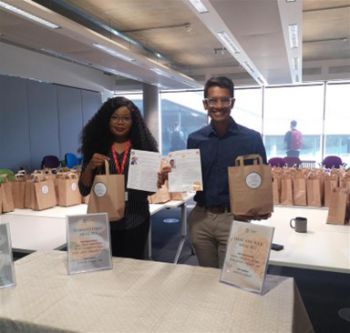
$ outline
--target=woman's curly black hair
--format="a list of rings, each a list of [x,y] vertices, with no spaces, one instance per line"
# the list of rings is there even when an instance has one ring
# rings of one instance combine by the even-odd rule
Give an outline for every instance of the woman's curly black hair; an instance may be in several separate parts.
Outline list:
[[[94,153],[99,153],[107,155],[114,139],[109,127],[110,118],[115,111],[122,106],[126,106],[130,111],[132,119],[132,126],[129,134],[129,138],[133,149],[149,151],[158,151],[158,146],[156,141],[147,127],[137,106],[131,101],[124,97],[115,97],[107,100],[85,126],[82,131],[81,138],[81,146],[79,150],[82,154],[85,162],[89,161]]]

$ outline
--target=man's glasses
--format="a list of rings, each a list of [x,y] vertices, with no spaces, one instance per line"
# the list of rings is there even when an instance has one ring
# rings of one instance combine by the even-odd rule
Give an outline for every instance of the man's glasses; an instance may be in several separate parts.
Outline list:
[[[111,119],[111,121],[115,123],[119,123],[117,122],[123,123],[127,123],[131,122],[131,117],[127,116],[113,116],[112,114]]]
[[[220,103],[223,107],[227,107],[231,106],[231,104],[233,100],[233,98],[228,97],[225,97],[221,98],[205,98],[204,101],[211,107],[215,107],[219,105]]]

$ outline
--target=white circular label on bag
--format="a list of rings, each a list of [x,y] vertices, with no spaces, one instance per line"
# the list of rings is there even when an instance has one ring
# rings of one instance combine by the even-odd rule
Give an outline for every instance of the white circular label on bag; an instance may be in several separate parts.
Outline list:
[[[262,180],[261,176],[257,173],[256,172],[252,172],[246,176],[246,183],[249,188],[255,189],[261,186]]]
[[[41,188],[41,190],[43,194],[47,194],[49,191],[49,189],[47,185],[43,185]]]
[[[107,191],[106,185],[102,183],[96,183],[94,187],[94,194],[95,192],[96,196],[101,197],[105,195]]]
[[[77,182],[76,184],[75,182],[71,184],[71,189],[72,191],[76,191],[77,189]]]

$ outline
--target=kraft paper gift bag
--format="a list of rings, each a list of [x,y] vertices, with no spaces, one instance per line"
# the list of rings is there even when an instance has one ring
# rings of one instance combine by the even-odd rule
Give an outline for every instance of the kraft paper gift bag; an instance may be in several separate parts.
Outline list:
[[[32,192],[31,196],[32,202],[32,210],[44,210],[56,206],[57,202],[55,188],[53,179],[46,179],[44,175],[43,177],[34,176],[32,184]]]
[[[329,224],[345,224],[347,207],[349,203],[349,192],[346,188],[333,188],[330,194],[330,200],[328,213],[327,222]]]
[[[58,173],[56,179],[58,198],[58,205],[64,207],[76,205],[81,204],[81,195],[78,186],[78,175],[74,172],[69,171],[62,173]]]
[[[166,182],[157,190],[157,192],[152,195],[148,196],[148,202],[151,204],[163,203],[167,202],[171,200],[171,196],[168,190],[168,181],[164,181]]]
[[[321,207],[322,205],[322,192],[324,191],[321,191],[322,185],[320,175],[312,172],[309,173],[307,180],[307,202],[308,206]]]
[[[181,201],[185,199],[187,195],[187,192],[171,192],[170,195],[170,200]]]
[[[0,188],[2,199],[2,212],[5,213],[13,211],[15,207],[14,206],[13,196],[12,191],[12,184],[8,179],[6,175],[0,175]]]
[[[272,187],[273,185],[273,201],[274,205],[276,205],[280,204],[281,188],[282,169],[282,168],[273,167],[271,170],[272,174],[273,182]]]
[[[261,156],[253,154],[255,155],[238,156],[233,167],[228,167],[228,171],[229,189],[231,210],[236,218],[242,217],[245,219],[261,217],[268,217],[273,211],[272,177],[271,171],[271,167],[263,164]],[[244,165],[247,160],[253,161],[254,165]]]
[[[12,182],[12,190],[14,205],[15,208],[21,209],[25,208],[25,194],[26,180],[27,178],[25,173],[16,173],[15,178]]]
[[[120,220],[124,217],[125,205],[125,182],[124,175],[110,174],[108,161],[105,161],[105,165],[106,175],[99,174],[95,175],[95,176],[89,199],[87,212],[89,213],[106,212],[108,215],[111,222]]]
[[[299,206],[306,206],[307,204],[307,200],[306,181],[306,177],[304,173],[298,170],[297,171],[293,176],[292,181],[293,179],[293,199],[294,205]]]
[[[333,189],[338,187],[339,186],[338,181],[339,183],[338,174],[334,173],[326,173],[324,176],[324,205],[325,207],[329,207],[330,203],[330,199],[331,195]]]
[[[289,170],[284,170],[281,180],[281,192],[280,201],[281,205],[293,205],[293,189],[292,176]]]

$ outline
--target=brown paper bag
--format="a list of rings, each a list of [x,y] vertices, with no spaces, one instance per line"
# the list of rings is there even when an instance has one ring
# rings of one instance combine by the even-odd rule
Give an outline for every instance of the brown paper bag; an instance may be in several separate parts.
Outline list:
[[[58,197],[58,205],[64,207],[76,205],[81,204],[81,197],[78,186],[78,178],[77,173],[72,172],[68,172],[62,173],[57,174],[56,180]]]
[[[31,198],[32,203],[31,205],[33,210],[42,210],[54,207],[57,203],[56,194],[53,179],[46,179],[44,175],[44,177],[39,177],[35,176],[32,183]]]
[[[26,179],[26,175],[24,172],[20,172],[15,175],[15,178],[12,182],[12,190],[14,205],[15,208],[21,209],[25,208],[25,193]]]
[[[330,200],[328,213],[327,222],[329,224],[345,224],[347,206],[349,202],[349,192],[346,188],[333,188],[330,194]]]
[[[108,161],[105,161],[105,165],[106,175],[95,175],[94,182],[90,194],[90,198],[88,204],[88,208],[87,212],[90,213],[105,212],[108,214],[110,222],[117,221],[123,218],[125,213],[125,184],[124,175],[110,174]]]
[[[297,170],[293,177],[293,199],[294,205],[301,206],[306,206],[307,204],[307,199],[306,182],[306,178],[303,172],[299,172],[299,170]]]
[[[12,192],[12,184],[8,179],[6,175],[2,175],[0,178],[0,188],[2,199],[2,212],[5,213],[10,212],[14,210],[14,204]]]
[[[229,189],[231,210],[235,216],[242,216],[253,219],[259,216],[268,216],[273,210],[272,178],[271,167],[263,164],[262,159],[259,155],[247,155],[243,156],[239,156],[236,160],[236,166],[228,168]],[[255,161],[253,165],[245,165],[244,161],[251,160]]]
[[[170,195],[170,200],[181,201],[185,199],[187,195],[187,192],[171,192]]]
[[[330,203],[330,199],[331,195],[333,189],[338,187],[339,186],[338,181],[338,174],[334,173],[329,173],[331,174],[326,173],[324,176],[324,206],[329,207]]]
[[[293,189],[292,176],[289,170],[284,170],[281,180],[281,192],[280,203],[283,205],[293,205]]]
[[[310,172],[308,176],[307,183],[307,202],[308,206],[321,207],[322,205],[322,193],[321,189],[322,185],[322,181],[320,175],[312,172]]]
[[[167,202],[171,200],[171,198],[170,194],[168,190],[168,181],[164,181],[166,182],[157,190],[157,192],[152,195],[148,196],[148,201],[150,204],[154,204],[163,203]]]
[[[276,205],[280,204],[281,190],[281,182],[282,174],[282,170],[283,169],[274,167],[271,169],[273,180],[272,188],[273,190],[273,201],[274,205]]]

